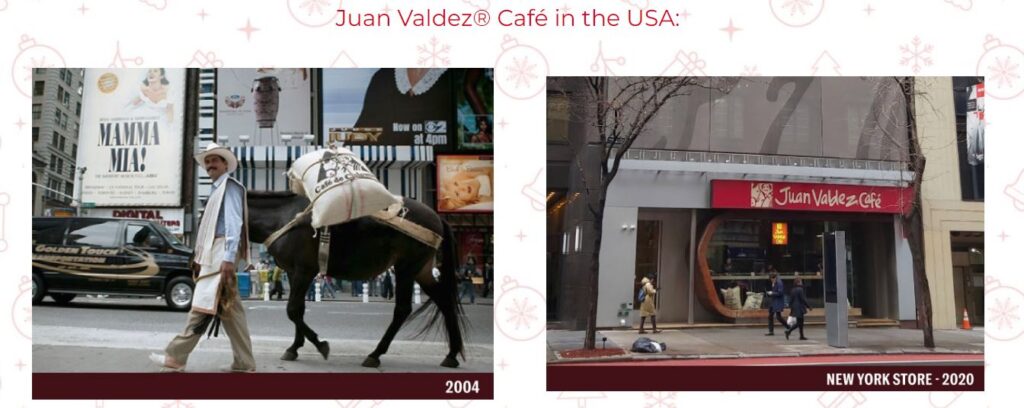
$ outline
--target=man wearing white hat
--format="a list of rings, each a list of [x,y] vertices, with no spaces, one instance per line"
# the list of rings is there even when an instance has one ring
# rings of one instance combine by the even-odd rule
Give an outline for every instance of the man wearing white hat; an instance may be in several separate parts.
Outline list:
[[[237,168],[238,160],[229,149],[211,143],[205,150],[195,156],[195,160],[203,167],[214,182],[197,234],[192,268],[195,276],[195,288],[188,322],[182,334],[177,335],[165,349],[167,355],[153,354],[149,357],[155,363],[168,370],[179,371],[184,369],[188,358],[211,322],[216,325],[214,316],[219,317],[220,323],[230,340],[233,353],[233,362],[229,371],[240,372],[253,372],[255,368],[250,335],[240,297],[234,280],[237,262],[247,258],[247,222],[245,189],[240,182],[228,175]]]

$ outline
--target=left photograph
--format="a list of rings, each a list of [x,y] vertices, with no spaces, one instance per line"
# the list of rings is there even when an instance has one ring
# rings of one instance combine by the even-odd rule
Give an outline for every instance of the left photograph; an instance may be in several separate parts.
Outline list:
[[[32,266],[33,398],[138,398],[493,399],[493,129],[493,69],[484,68],[254,68],[250,69],[120,68],[92,69],[36,68],[33,72]],[[212,377],[230,387],[205,387]],[[310,387],[328,381],[345,387]]]

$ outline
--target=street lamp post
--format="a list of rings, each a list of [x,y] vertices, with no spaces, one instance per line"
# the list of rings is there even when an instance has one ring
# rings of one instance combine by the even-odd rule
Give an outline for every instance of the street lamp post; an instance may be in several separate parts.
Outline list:
[[[75,193],[75,197],[73,198],[72,203],[76,208],[76,216],[81,216],[81,209],[83,205],[82,198],[82,194],[84,174],[88,168],[84,166],[76,167],[76,171],[78,172],[78,180],[77,187]]]

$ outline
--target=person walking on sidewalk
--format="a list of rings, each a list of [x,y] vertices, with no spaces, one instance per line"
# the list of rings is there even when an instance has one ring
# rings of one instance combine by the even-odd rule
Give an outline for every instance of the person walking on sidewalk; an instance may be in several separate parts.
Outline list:
[[[639,334],[643,334],[646,333],[644,329],[645,321],[647,317],[650,317],[653,330],[652,332],[656,334],[662,332],[657,329],[656,318],[655,300],[656,292],[654,277],[650,276],[642,279],[641,283],[641,287],[644,294],[644,298],[641,305],[641,321],[639,329]]]
[[[769,276],[770,284],[770,290],[765,294],[770,298],[768,321],[769,332],[764,335],[769,336],[774,336],[774,322],[776,318],[787,330],[791,329],[781,315],[785,306],[784,297],[784,287],[776,272],[771,272]]]
[[[393,276],[393,267],[389,267],[383,275],[382,285],[382,290],[381,297],[390,300],[394,295],[394,284],[392,280]]]
[[[333,284],[332,280],[333,278],[322,273],[316,275],[318,280],[321,284],[321,289],[322,299],[328,297],[336,300],[336,291]]]
[[[276,263],[273,267],[272,277],[273,283],[273,288],[269,296],[272,297],[276,294],[277,296],[277,300],[281,300],[284,292],[282,279],[283,271]]]
[[[794,279],[794,286],[791,291],[790,298],[790,315],[796,319],[796,324],[786,330],[786,338],[789,339],[791,332],[798,328],[800,335],[799,340],[808,340],[804,335],[804,317],[807,312],[811,310],[805,296],[802,284],[802,279],[798,277]]]
[[[352,297],[354,297],[361,296],[362,292],[362,282],[364,281],[357,280],[353,280],[352,283]]]
[[[182,333],[173,338],[165,350],[165,355],[153,353],[149,359],[166,370],[179,371],[184,369],[192,352],[209,326],[222,326],[230,341],[233,357],[230,372],[254,372],[256,367],[252,349],[251,339],[236,282],[236,265],[247,257],[248,242],[245,188],[240,182],[228,175],[237,168],[238,160],[230,150],[212,142],[203,152],[195,156],[195,160],[205,169],[213,182],[212,191],[206,205],[197,234],[192,268],[195,281],[193,300],[187,323]]]
[[[470,257],[463,269],[461,280],[462,280],[462,290],[459,296],[459,302],[461,303],[463,297],[468,293],[469,295],[471,304],[475,303],[475,289],[473,285],[473,275],[476,270],[474,258]]]
[[[319,280],[319,276],[315,277],[314,278],[312,283],[309,287],[306,294],[305,299],[307,301],[314,301],[315,299],[315,289]]]
[[[491,287],[493,279],[493,266],[489,258],[484,264],[483,273],[483,287],[482,289],[483,293],[480,297],[486,298],[490,295],[493,296]]]

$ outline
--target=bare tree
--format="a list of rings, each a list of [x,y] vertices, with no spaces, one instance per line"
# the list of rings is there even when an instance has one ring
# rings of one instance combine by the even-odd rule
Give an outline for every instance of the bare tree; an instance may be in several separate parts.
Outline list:
[[[913,263],[913,271],[915,286],[917,317],[918,324],[923,333],[924,347],[935,348],[933,333],[932,314],[932,306],[928,279],[925,268],[925,251],[921,191],[926,163],[926,158],[922,150],[916,126],[916,100],[915,81],[913,77],[899,77],[894,78],[900,89],[905,102],[905,107],[909,160],[909,169],[914,173],[908,187],[912,189],[913,195],[910,211],[901,215],[901,224],[907,236]]]
[[[878,148],[883,159],[900,160],[911,173],[910,180],[903,179],[912,193],[909,211],[900,215],[901,225],[910,247],[913,269],[917,322],[923,333],[925,347],[934,348],[931,295],[925,265],[925,253],[921,191],[925,178],[926,159],[917,130],[917,99],[928,102],[927,95],[916,90],[914,77],[894,77],[889,80],[881,78],[874,88],[875,100],[865,121],[858,147],[858,157],[867,156],[872,147]],[[903,107],[891,105],[892,100],[903,101]]]
[[[581,153],[588,145],[585,139],[579,148],[573,148],[575,164],[580,173],[585,195],[586,209],[594,218],[593,249],[591,256],[587,301],[586,330],[584,348],[595,349],[596,337],[599,272],[604,210],[608,188],[618,172],[621,160],[637,138],[641,135],[650,122],[670,99],[687,94],[699,82],[697,77],[637,77],[623,78],[589,77],[585,79],[588,98],[588,108],[594,109],[591,119],[597,131],[597,140],[589,144],[600,148],[600,176],[596,186],[589,186],[586,175],[591,173],[584,168]]]

